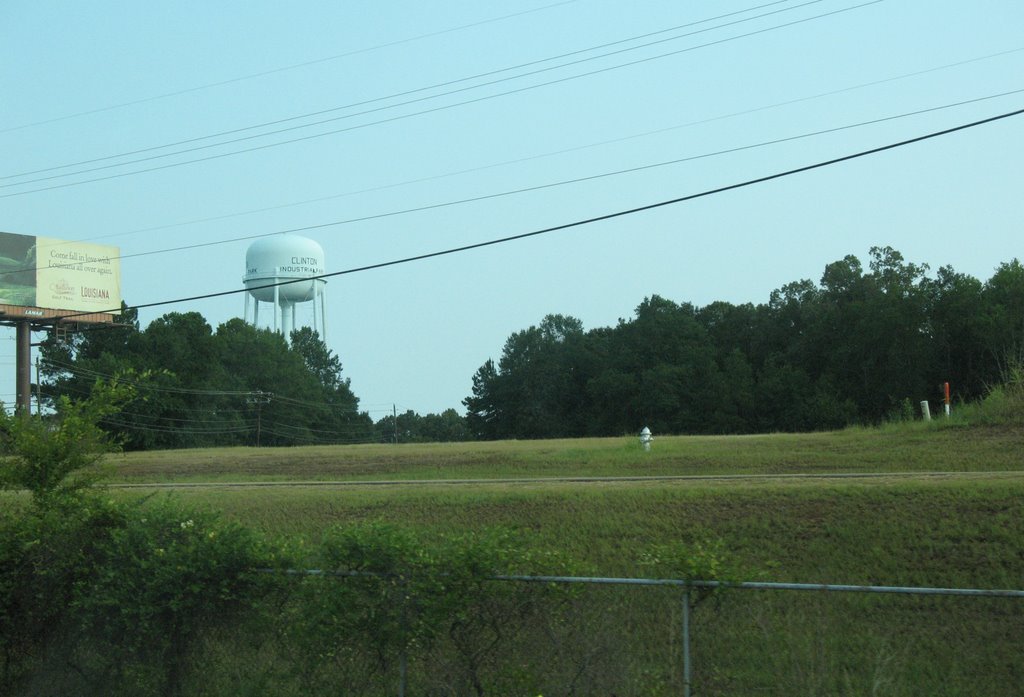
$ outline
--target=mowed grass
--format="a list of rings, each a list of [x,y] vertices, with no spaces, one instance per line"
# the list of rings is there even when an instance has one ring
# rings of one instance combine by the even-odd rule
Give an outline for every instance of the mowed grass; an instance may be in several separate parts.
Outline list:
[[[326,528],[355,521],[382,520],[413,527],[428,536],[494,527],[516,529],[538,546],[562,550],[599,575],[637,575],[637,552],[645,545],[721,538],[744,568],[764,570],[766,580],[1024,588],[1024,428],[1013,427],[940,428],[918,423],[895,428],[845,430],[831,433],[659,438],[648,453],[633,438],[411,445],[370,445],[272,449],[240,448],[133,453],[112,456],[113,482],[143,485],[114,494],[131,498],[154,493],[144,484],[293,482],[292,486],[183,488],[168,495],[215,510],[268,534],[315,543]],[[864,479],[737,479],[587,482],[543,481],[563,477],[767,474],[847,474],[861,472],[885,475]],[[302,486],[303,482],[388,482],[374,486]],[[454,484],[442,480],[485,480]]]
[[[110,489],[109,496],[153,502],[168,496],[193,507],[210,508],[287,544],[302,565],[328,529],[363,521],[384,521],[411,529],[424,538],[495,528],[512,530],[524,545],[563,554],[584,575],[646,577],[653,571],[641,563],[642,551],[656,545],[719,540],[743,580],[942,587],[1024,589],[1024,430],[1017,426],[958,427],[914,424],[897,427],[795,435],[657,438],[651,452],[643,452],[634,438],[456,444],[174,451],[111,456],[114,483],[141,484],[142,488]],[[1018,695],[1024,676],[1019,640],[1024,634],[1024,601],[1017,599],[934,598],[733,591],[698,608],[694,618],[695,687],[701,695]],[[645,695],[681,693],[678,591],[594,586],[581,593],[576,619],[582,648],[605,661],[608,688],[600,694]],[[860,473],[888,474],[869,478],[717,479],[601,482],[543,481],[546,477]],[[213,482],[225,485],[165,491],[145,484]],[[225,650],[224,669],[249,660],[232,644]],[[232,483],[276,481],[289,486],[225,486]],[[535,480],[456,483],[429,480]],[[341,481],[349,484],[306,486],[303,482]],[[358,480],[387,481],[378,485],[351,485]]]
[[[293,550],[314,550],[325,530],[362,521],[385,521],[411,529],[425,538],[493,528],[510,529],[531,548],[557,551],[576,561],[575,574],[635,577],[658,575],[641,563],[641,553],[654,545],[720,540],[738,575],[746,580],[969,588],[1024,588],[1024,473],[849,480],[796,479],[572,483],[392,484],[376,487],[279,487],[190,489],[158,494],[216,510],[287,542]],[[1024,634],[1024,599],[844,595],[816,593],[732,591],[697,608],[693,621],[694,686],[704,695],[1018,695],[1024,671],[1019,641]],[[580,592],[577,614],[568,618],[583,649],[602,657],[616,695],[681,694],[680,598],[677,590],[591,586]],[[139,496],[137,490],[121,490],[117,496]]]
[[[277,448],[231,448],[125,453],[107,457],[112,483],[182,482],[398,480],[461,478],[488,478],[833,473],[870,472],[975,472],[1024,470],[1024,427],[945,427],[937,422],[880,429],[855,428],[831,433],[758,435],[754,436],[656,437],[652,450],[644,453],[635,437],[594,439],[427,444],[387,444]]]
[[[660,482],[388,485],[379,487],[202,488],[159,493],[199,507],[216,509],[273,537],[299,540],[314,548],[325,529],[356,522],[384,521],[411,528],[428,537],[492,528],[509,528],[534,547],[565,552],[587,573],[612,576],[641,576],[648,572],[638,564],[641,550],[652,545],[721,539],[737,567],[758,580],[833,583],[977,587],[1024,587],[1024,473],[919,479],[809,480]],[[120,496],[139,496],[138,491],[124,492]]]

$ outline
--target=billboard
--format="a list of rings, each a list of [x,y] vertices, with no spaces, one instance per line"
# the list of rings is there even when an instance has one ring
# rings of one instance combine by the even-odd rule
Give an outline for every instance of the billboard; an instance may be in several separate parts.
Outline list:
[[[121,304],[119,248],[83,242],[73,242],[44,237],[0,233],[0,305],[66,311],[108,313],[115,311]]]

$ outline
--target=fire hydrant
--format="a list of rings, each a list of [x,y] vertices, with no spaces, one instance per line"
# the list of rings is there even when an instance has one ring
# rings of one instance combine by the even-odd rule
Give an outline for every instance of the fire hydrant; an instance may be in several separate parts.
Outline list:
[[[649,428],[645,426],[640,433],[640,442],[642,446],[645,451],[650,451],[651,447],[651,442],[653,441],[653,437]]]

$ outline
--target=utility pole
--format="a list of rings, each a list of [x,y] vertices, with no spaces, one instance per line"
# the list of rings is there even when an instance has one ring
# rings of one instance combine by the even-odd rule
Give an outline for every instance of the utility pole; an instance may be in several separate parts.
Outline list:
[[[262,405],[269,403],[273,395],[271,393],[260,391],[249,392],[247,399],[247,403],[255,405],[257,418],[256,431],[256,438],[255,447],[260,447],[261,433],[261,417]]]
[[[397,409],[395,404],[393,402],[393,417],[394,433],[393,440],[394,444],[398,444],[398,434],[397,413]]]

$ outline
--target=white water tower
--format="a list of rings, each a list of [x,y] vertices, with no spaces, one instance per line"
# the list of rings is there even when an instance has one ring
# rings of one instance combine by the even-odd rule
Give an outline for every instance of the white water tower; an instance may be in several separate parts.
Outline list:
[[[259,326],[259,303],[270,303],[273,311],[272,328],[288,337],[296,328],[295,305],[308,302],[313,302],[313,328],[326,341],[325,280],[314,278],[325,273],[324,251],[317,242],[301,236],[282,234],[261,239],[250,245],[246,253],[246,271],[242,282],[248,291],[245,295],[245,321],[249,322],[250,298],[253,306],[252,325]],[[319,298],[319,324],[317,302]]]

